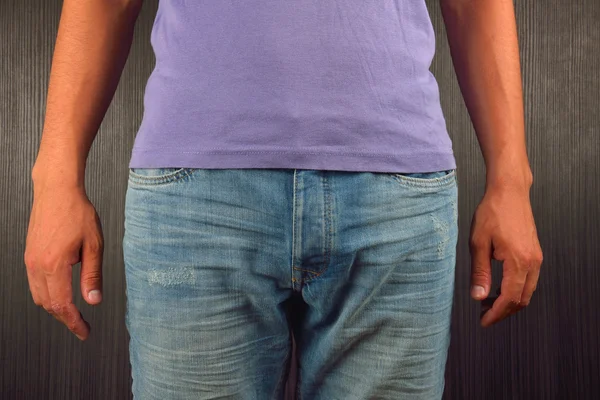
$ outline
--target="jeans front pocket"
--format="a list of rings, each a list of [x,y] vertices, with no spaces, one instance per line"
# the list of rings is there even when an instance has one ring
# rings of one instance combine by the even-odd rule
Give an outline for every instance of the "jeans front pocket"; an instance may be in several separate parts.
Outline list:
[[[394,178],[401,184],[407,186],[414,187],[431,188],[451,186],[457,183],[456,169],[452,169],[443,171],[427,172],[401,173],[389,173]]]
[[[172,167],[162,167],[160,168],[129,168],[129,182],[132,183],[144,185],[155,185],[164,184],[180,180],[190,175],[196,168]]]

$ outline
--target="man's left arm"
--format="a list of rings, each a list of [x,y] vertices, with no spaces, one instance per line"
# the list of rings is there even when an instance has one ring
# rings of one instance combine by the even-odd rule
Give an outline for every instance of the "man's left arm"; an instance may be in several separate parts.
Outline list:
[[[486,180],[485,193],[475,212],[472,222],[469,243],[472,261],[471,280],[471,296],[477,300],[490,300],[492,258],[503,262],[503,275],[499,296],[481,318],[481,325],[487,327],[513,314],[529,304],[532,295],[536,288],[543,257],[532,212],[529,193],[533,180],[526,149],[523,101],[516,22],[512,0],[440,0],[441,7],[454,66],[461,91],[478,139],[486,167]]]

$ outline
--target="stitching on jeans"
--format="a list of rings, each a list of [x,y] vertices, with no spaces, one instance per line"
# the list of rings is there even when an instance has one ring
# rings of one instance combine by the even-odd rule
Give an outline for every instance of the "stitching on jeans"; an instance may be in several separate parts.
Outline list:
[[[149,175],[145,175],[134,172],[133,168],[129,168],[129,173],[132,177],[144,180],[160,180],[172,177],[172,176],[176,176],[187,168],[182,167],[174,169],[167,173],[160,175],[155,176]],[[137,169],[168,169],[170,168],[156,167],[157,168],[151,167],[145,167],[141,168],[134,168]]]
[[[332,219],[331,192],[329,184],[329,179],[326,175],[324,178],[324,196],[326,212],[326,235],[325,239],[326,243],[326,253],[324,256],[324,268],[322,272],[323,273],[327,270],[330,263],[331,257],[332,247],[331,243],[332,231]]]
[[[284,363],[284,370],[285,374],[281,373],[278,381],[276,385],[276,392],[278,393],[282,390],[282,384],[285,378],[287,379],[289,376],[290,365],[289,364],[291,363],[290,350],[292,346],[291,340],[289,340],[288,345],[286,351],[286,355],[284,358],[285,362]],[[286,388],[284,387],[283,387],[284,390]]]
[[[295,265],[295,248],[296,226],[296,194],[297,176],[296,169],[294,169],[293,178],[293,185],[292,220],[292,245],[291,264],[292,268],[291,272],[292,284],[292,290],[296,289],[294,283],[298,281],[294,276],[294,269],[296,269]]]
[[[326,233],[325,242],[327,243],[323,254],[324,261],[323,262],[321,271],[315,271],[294,267],[294,269],[311,273],[313,275],[303,281],[308,282],[320,276],[326,272],[330,263],[332,248],[333,226],[331,221],[332,217],[331,194],[327,178],[324,178],[325,219],[326,225]]]
[[[391,173],[390,175],[398,181],[403,184],[409,185],[415,187],[432,188],[437,187],[441,187],[449,185],[456,183],[456,172],[454,168],[451,172],[441,177],[431,178],[432,179],[424,178],[416,178],[402,175],[398,173]]]
[[[170,174],[163,176],[156,177],[146,176],[136,174],[130,170],[129,173],[129,181],[136,184],[145,185],[156,185],[168,183],[176,181],[184,178],[191,175],[195,168],[183,168]]]
[[[293,267],[294,270],[308,272],[313,274],[317,274],[315,275],[318,276],[322,273],[321,272],[317,272],[312,270],[305,269],[297,267]]]

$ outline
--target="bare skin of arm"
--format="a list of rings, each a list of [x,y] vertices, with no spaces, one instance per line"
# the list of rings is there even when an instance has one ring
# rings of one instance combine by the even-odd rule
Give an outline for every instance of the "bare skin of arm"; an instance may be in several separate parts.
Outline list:
[[[131,46],[135,23],[143,0],[64,0],[50,75],[45,118],[39,151],[31,173],[34,197],[29,223],[24,256],[30,290],[35,304],[41,306],[63,324],[81,340],[88,339],[90,326],[73,303],[72,282],[72,266],[81,262],[81,291],[85,301],[94,306],[102,301],[102,270],[103,236],[99,218],[85,191],[84,182],[86,162],[90,148],[114,94]]]
[[[476,300],[483,300],[484,311],[480,321],[481,326],[487,327],[517,312],[529,304],[533,293],[536,289],[543,257],[532,212],[529,193],[533,180],[526,149],[523,101],[516,22],[512,0],[440,0],[441,7],[454,66],[462,94],[476,132],[486,167],[486,182],[485,193],[475,212],[472,222],[469,242],[472,261],[471,278],[471,297]],[[491,286],[491,259],[503,261],[503,275],[498,298],[489,298]]]

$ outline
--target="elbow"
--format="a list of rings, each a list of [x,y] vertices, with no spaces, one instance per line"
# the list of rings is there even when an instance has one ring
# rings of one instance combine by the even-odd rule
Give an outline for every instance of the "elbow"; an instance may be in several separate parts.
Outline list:
[[[465,11],[471,8],[478,0],[439,0],[440,6],[442,11],[445,18],[447,17],[454,16],[463,15]]]
[[[463,7],[468,5],[478,0],[439,0],[440,6],[445,9],[453,9]]]
[[[143,4],[143,0],[111,0],[115,7],[117,7],[120,11],[129,15],[136,16],[138,15],[140,11]]]

